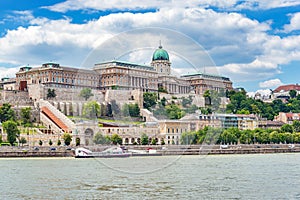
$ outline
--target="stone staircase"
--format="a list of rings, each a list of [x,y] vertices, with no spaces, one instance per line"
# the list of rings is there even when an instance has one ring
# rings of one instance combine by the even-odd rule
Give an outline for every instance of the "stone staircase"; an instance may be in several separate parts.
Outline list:
[[[41,120],[46,126],[51,127],[51,129],[55,132],[53,133],[61,134],[66,132],[68,133],[72,133],[72,131],[75,127],[75,123],[73,122],[57,109],[47,101],[43,100],[41,100],[40,99],[39,104],[41,115]]]
[[[141,109],[140,111],[140,115],[144,118],[146,122],[157,122],[158,120],[158,119],[154,117],[153,113],[151,112],[147,109]]]

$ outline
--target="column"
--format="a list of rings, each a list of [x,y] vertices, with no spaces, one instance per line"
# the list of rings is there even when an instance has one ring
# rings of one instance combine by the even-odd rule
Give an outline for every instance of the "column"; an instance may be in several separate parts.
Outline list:
[[[66,102],[66,115],[69,116],[70,116],[70,103],[68,102]]]
[[[72,103],[72,106],[73,116],[78,116],[78,107],[77,103]]]
[[[79,116],[82,116],[83,107],[82,103],[78,103],[78,110]]]

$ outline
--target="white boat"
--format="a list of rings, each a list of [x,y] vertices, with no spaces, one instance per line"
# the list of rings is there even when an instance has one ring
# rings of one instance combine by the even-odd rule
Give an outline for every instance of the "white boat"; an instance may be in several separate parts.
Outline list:
[[[139,150],[129,149],[128,152],[132,153],[132,156],[162,156],[162,154],[157,152],[157,150],[153,149],[143,150]]]
[[[162,154],[153,149],[143,150],[139,150],[129,149],[128,151],[124,151],[121,147],[112,147],[100,152],[93,152],[85,148],[80,147],[75,150],[75,158],[106,158],[121,157],[140,156],[161,156]]]
[[[80,147],[75,150],[75,158],[104,158],[121,157],[127,157],[131,156],[132,153],[130,153],[124,152],[124,150],[122,148],[118,147],[112,147],[103,151],[99,152],[93,152],[85,148]]]

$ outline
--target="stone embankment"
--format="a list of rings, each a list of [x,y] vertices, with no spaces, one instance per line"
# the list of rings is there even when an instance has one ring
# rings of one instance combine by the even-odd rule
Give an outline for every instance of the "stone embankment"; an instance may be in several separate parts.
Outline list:
[[[152,149],[156,149],[158,154],[167,155],[206,155],[229,154],[256,154],[279,153],[296,153],[300,152],[300,144],[256,144],[246,145],[242,144],[240,145],[163,145],[165,146],[157,145],[128,145],[123,147],[126,149],[143,150]],[[93,151],[101,151],[109,147],[101,146],[91,146],[87,148]]]
[[[11,157],[73,157],[74,155],[74,150],[70,149],[72,148],[64,147],[12,147],[8,146],[10,147],[0,147],[0,158]]]
[[[182,146],[178,146],[178,148],[168,147],[163,148],[160,150],[158,150],[158,153],[162,153],[162,155],[207,155],[228,154],[256,154],[279,153],[293,153],[300,152],[300,145],[290,145],[286,144],[282,145],[282,144],[278,145],[274,144],[270,144],[268,145],[200,145]]]
[[[132,145],[124,146],[125,149],[145,150],[152,149],[156,149],[158,153],[166,156],[171,155],[211,155],[234,154],[257,154],[280,153],[300,153],[300,144],[276,144],[260,145],[255,145],[168,145],[161,146],[159,145],[140,145],[134,146]],[[74,149],[69,147],[5,147],[0,147],[0,158],[3,157],[74,157]],[[94,146],[85,147],[93,151],[98,152],[102,151],[111,146],[107,146],[96,145]]]

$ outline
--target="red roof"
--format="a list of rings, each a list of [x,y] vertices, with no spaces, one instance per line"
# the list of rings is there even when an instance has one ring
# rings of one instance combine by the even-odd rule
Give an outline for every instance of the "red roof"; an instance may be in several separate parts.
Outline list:
[[[296,84],[292,84],[288,85],[284,85],[280,86],[273,91],[275,92],[279,92],[284,91],[284,92],[292,90],[300,91],[300,85]]]

